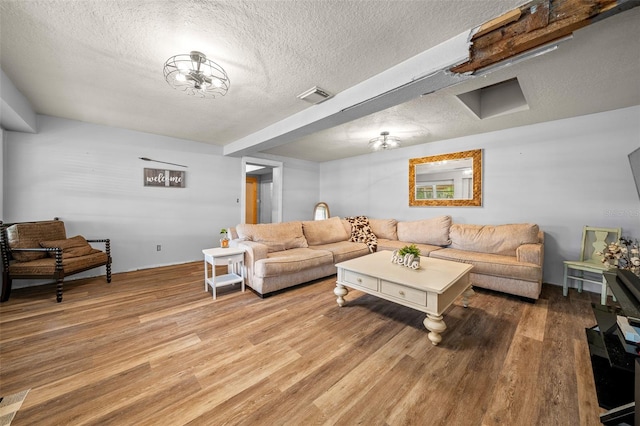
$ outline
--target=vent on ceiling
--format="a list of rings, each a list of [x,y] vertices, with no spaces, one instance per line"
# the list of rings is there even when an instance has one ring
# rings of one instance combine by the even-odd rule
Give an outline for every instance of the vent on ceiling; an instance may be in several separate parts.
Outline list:
[[[524,95],[517,78],[513,78],[496,84],[465,93],[457,95],[458,99],[470,110],[481,119],[485,119],[526,110],[530,109]]]
[[[310,89],[304,92],[297,96],[299,99],[315,104],[319,103],[323,101],[332,97],[333,95],[326,91],[316,86],[315,86]]]

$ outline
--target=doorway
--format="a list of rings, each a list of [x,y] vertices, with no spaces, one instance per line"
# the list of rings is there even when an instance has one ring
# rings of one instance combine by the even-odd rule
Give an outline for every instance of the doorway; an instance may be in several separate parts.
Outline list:
[[[282,222],[282,191],[283,163],[275,161],[248,157],[242,157],[242,170],[241,219],[241,223],[277,223]],[[255,189],[256,194],[254,203],[251,192]],[[249,178],[255,178],[255,181]]]
[[[246,176],[246,204],[245,219],[245,223],[250,224],[258,224],[258,212],[259,208],[258,201],[258,178],[254,176]]]

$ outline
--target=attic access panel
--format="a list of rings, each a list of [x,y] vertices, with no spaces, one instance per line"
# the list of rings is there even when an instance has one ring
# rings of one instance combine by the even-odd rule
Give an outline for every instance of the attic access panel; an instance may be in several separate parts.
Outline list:
[[[528,110],[529,106],[526,100],[517,78],[511,79],[465,93],[456,96],[464,105],[480,119],[486,119],[522,111]]]

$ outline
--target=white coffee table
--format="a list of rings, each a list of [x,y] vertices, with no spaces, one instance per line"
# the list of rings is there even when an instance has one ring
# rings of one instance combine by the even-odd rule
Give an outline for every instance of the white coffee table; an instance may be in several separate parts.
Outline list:
[[[458,296],[464,295],[463,306],[468,307],[468,299],[473,293],[469,279],[469,273],[474,266],[468,264],[425,257],[420,258],[420,269],[414,270],[401,265],[391,263],[392,251],[381,251],[337,264],[337,282],[334,290],[338,305],[342,307],[346,303],[344,298],[348,293],[348,287],[427,313],[423,325],[431,332],[427,335],[434,346],[442,341],[441,333],[447,328],[442,315]]]
[[[213,299],[216,299],[216,288],[237,283],[241,283],[241,288],[244,293],[245,289],[244,258],[244,249],[236,247],[232,248],[218,248],[203,249],[204,259],[205,280],[204,287],[206,292],[209,285],[212,289]],[[228,273],[223,275],[215,276],[215,265],[228,265]],[[209,264],[211,268],[211,275],[209,275]]]

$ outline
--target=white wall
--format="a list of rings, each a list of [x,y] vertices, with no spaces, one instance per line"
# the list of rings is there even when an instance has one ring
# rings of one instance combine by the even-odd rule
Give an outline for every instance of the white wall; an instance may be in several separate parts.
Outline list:
[[[399,220],[414,220],[448,214],[458,223],[491,224],[527,222],[537,223],[546,234],[544,274],[544,282],[562,285],[564,259],[578,259],[583,225],[623,227],[623,235],[640,239],[640,202],[632,177],[627,155],[640,145],[640,106],[614,111],[426,144],[370,154],[321,164],[320,198],[328,203],[334,216],[366,215],[375,218],[395,218]],[[483,148],[483,207],[408,207],[408,159],[412,158],[467,150]]]
[[[283,221],[304,220],[312,220],[314,207],[319,199],[320,164],[312,162],[279,157],[278,160],[284,162],[283,175],[284,186],[283,205]],[[273,159],[277,157],[269,156],[268,158]]]
[[[39,134],[32,134],[6,131],[4,135],[5,154],[4,217],[5,222],[48,219],[58,217],[65,221],[68,236],[81,234],[88,238],[111,238],[114,273],[202,259],[201,249],[219,245],[219,229],[237,224],[240,216],[241,159],[221,156],[221,147],[196,142],[45,116],[38,116]],[[305,168],[305,162],[284,159],[283,201],[286,220],[306,219],[310,215],[318,193],[318,166],[310,174]],[[143,186],[143,171],[144,167],[186,170],[186,188],[156,188]],[[139,156],[185,165],[189,168],[142,161]],[[297,198],[301,191],[308,195],[302,197],[304,208],[292,207],[300,202]],[[81,276],[97,275],[101,271],[93,270]],[[13,283],[16,289],[25,283],[20,280]],[[162,251],[156,251],[157,244],[162,245]],[[297,214],[308,209],[306,216]]]

